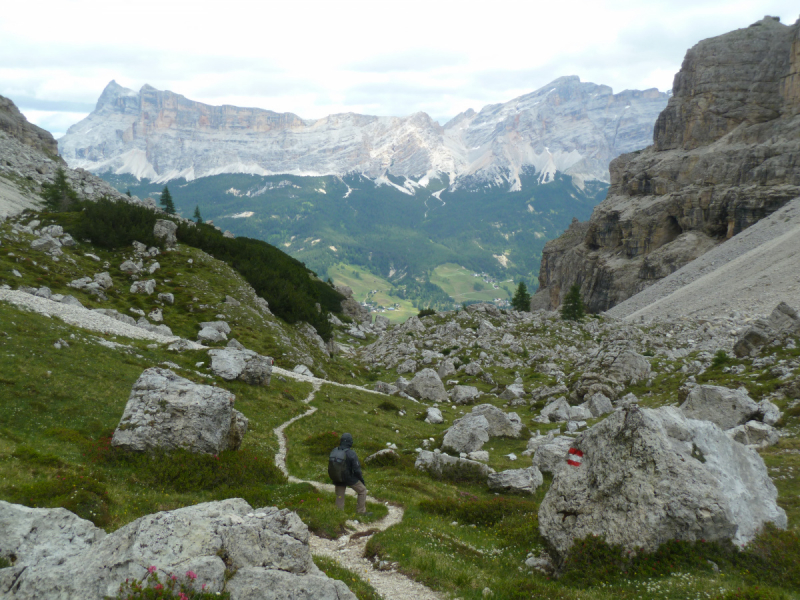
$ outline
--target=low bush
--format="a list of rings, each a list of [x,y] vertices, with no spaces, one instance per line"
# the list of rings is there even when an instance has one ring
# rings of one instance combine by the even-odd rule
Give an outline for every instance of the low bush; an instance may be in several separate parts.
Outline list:
[[[426,308],[420,310],[417,316],[420,318],[428,316],[431,316],[436,314],[435,310],[431,308]]]
[[[677,571],[713,571],[712,562],[727,574],[735,574],[751,585],[773,585],[785,588],[800,589],[800,563],[796,560],[800,553],[800,535],[795,531],[782,531],[769,524],[763,532],[744,549],[738,548],[729,541],[711,542],[693,542],[674,540],[664,543],[653,553],[625,551],[621,546],[608,544],[600,537],[589,537],[575,542],[562,567],[560,582],[578,587],[590,587],[600,581],[608,582],[618,578],[639,579],[655,577],[665,577]]]
[[[13,453],[12,451],[12,456],[29,464],[55,468],[61,467],[64,463],[57,457],[51,454],[42,454],[27,446],[22,445],[17,447]]]
[[[104,438],[97,443],[100,448],[96,460],[108,466],[124,467],[130,470],[132,478],[161,491],[171,490],[176,492],[209,491],[231,487],[260,486],[266,484],[286,483],[286,477],[269,457],[262,456],[250,450],[224,451],[218,455],[196,454],[181,449],[170,452],[158,451],[140,454],[106,446],[108,438]]]
[[[447,498],[427,499],[420,501],[419,508],[425,512],[455,519],[461,523],[483,526],[493,526],[510,517],[530,513],[536,513],[537,507],[530,499],[498,497],[487,499],[482,499],[462,491],[460,498]]]
[[[384,401],[377,406],[378,409],[389,412],[396,412],[400,410],[400,409],[397,405],[390,401]]]
[[[31,483],[3,488],[3,495],[11,502],[35,508],[50,508],[63,507],[101,527],[110,524],[109,506],[111,502],[105,485],[90,476],[71,473],[58,472],[51,476]]]
[[[338,447],[341,436],[338,432],[331,431],[312,435],[306,438],[302,443],[304,447],[308,448],[310,454],[318,456],[328,456],[333,448]]]

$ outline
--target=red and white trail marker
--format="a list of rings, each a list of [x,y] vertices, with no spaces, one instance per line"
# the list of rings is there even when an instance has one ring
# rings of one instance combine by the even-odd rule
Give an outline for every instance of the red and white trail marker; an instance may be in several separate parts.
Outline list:
[[[575,448],[569,448],[567,459],[567,464],[574,467],[578,467],[581,466],[583,458],[583,452]]]

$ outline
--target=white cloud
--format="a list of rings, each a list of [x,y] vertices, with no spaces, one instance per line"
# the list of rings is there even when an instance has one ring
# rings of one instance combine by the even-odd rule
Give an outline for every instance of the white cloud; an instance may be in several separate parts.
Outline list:
[[[687,49],[702,39],[746,26],[768,14],[782,17],[783,23],[792,23],[799,16],[795,0],[568,0],[557,3],[534,3],[527,0],[499,0],[475,10],[462,1],[405,0],[402,4],[365,1],[274,3],[144,0],[134,5],[97,0],[43,0],[36,5],[36,28],[17,27],[30,18],[30,8],[19,2],[4,8],[0,31],[0,94],[19,100],[21,109],[40,125],[61,132],[77,106],[92,106],[110,79],[135,90],[147,83],[206,103],[256,106],[309,118],[350,111],[386,115],[406,115],[422,110],[443,121],[466,109],[509,100],[564,75],[579,75],[582,80],[609,85],[615,90],[669,87]],[[57,103],[66,103],[59,118],[49,112]]]

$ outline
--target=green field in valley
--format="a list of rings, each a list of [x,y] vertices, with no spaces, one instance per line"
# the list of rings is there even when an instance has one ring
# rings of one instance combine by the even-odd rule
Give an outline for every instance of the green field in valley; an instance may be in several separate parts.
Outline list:
[[[412,315],[416,315],[419,311],[415,308],[410,300],[405,300],[391,294],[392,286],[390,282],[385,279],[375,275],[358,266],[343,264],[338,264],[329,268],[328,273],[330,277],[336,285],[345,285],[351,288],[357,301],[363,302],[368,300],[386,308],[385,312],[373,309],[373,313],[385,315],[391,322],[403,322]],[[394,310],[388,310],[391,306]]]
[[[430,282],[440,287],[458,303],[466,301],[485,301],[490,302],[497,298],[510,300],[515,286],[514,281],[502,279],[494,283],[486,281],[481,275],[476,277],[474,272],[454,263],[446,263],[435,268],[430,277]]]

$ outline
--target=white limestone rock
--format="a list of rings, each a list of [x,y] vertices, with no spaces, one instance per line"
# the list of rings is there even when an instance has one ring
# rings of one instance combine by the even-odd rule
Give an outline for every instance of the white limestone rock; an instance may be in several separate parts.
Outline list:
[[[518,493],[531,494],[543,483],[543,476],[537,467],[533,466],[528,468],[507,470],[489,475],[487,482],[489,489],[498,491]]]
[[[448,451],[453,451],[459,453],[468,453],[481,450],[483,446],[489,439],[489,422],[485,416],[471,413],[469,413],[463,417],[454,421],[452,426],[446,431],[442,445],[442,449]]]
[[[758,413],[759,405],[752,400],[744,388],[734,390],[720,386],[706,385],[698,385],[691,390],[680,409],[688,418],[702,420],[711,421],[723,429],[730,429],[745,423]]]
[[[426,368],[417,373],[408,385],[405,392],[412,397],[419,400],[430,400],[438,402],[447,402],[447,395],[444,386],[436,371],[430,368]]]
[[[199,453],[217,454],[227,449],[239,449],[228,444],[232,428],[247,426],[247,420],[233,409],[235,395],[218,387],[197,384],[179,376],[167,369],[151,368],[144,371],[134,385],[119,424],[112,437],[112,445],[138,452],[142,452],[156,448],[171,450],[180,448]],[[242,433],[233,435],[241,439]]]
[[[572,446],[583,455],[570,455],[577,466],[566,466],[557,473],[539,511],[540,532],[560,556],[566,555],[574,540],[591,535],[602,535],[609,544],[619,544],[628,549],[642,548],[651,552],[666,540],[732,540],[736,545],[748,543],[767,521],[785,529],[787,521],[784,511],[776,504],[777,492],[768,475],[763,461],[756,452],[734,441],[714,423],[689,419],[677,408],[642,409],[635,405],[618,411],[576,438]]]

